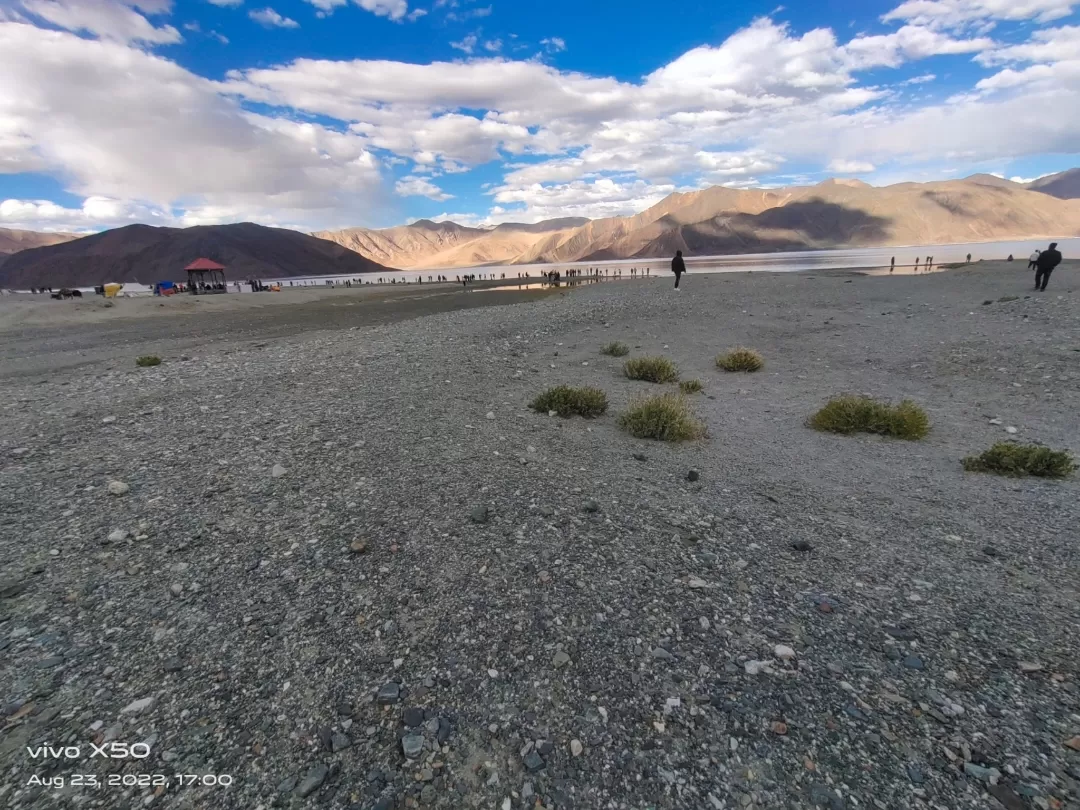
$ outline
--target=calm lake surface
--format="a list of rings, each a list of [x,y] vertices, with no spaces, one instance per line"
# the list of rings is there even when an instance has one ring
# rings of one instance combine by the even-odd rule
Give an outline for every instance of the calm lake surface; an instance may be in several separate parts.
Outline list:
[[[973,260],[1002,260],[1011,254],[1026,265],[1027,257],[1036,249],[1045,249],[1051,241],[1057,241],[1065,258],[1080,258],[1080,237],[1036,240],[953,244],[945,245],[868,248],[711,256],[686,256],[689,272],[729,272],[752,271],[783,272],[889,267],[892,257],[896,259],[897,273],[911,272],[917,259],[923,267],[928,256],[932,256],[936,269],[942,264],[965,261],[969,253]],[[384,283],[414,283],[419,279],[426,283],[437,275],[444,275],[452,282],[462,274],[473,274],[482,279],[527,277],[539,279],[542,273],[557,270],[598,268],[612,273],[621,270],[625,279],[632,267],[642,272],[649,268],[651,276],[670,274],[670,258],[529,265],[494,266],[466,269],[394,271],[383,275]],[[324,285],[328,282],[341,283],[350,276],[299,276],[276,280],[285,288]],[[153,287],[126,283],[123,294],[150,294]],[[365,274],[362,282],[378,283],[379,274]],[[230,278],[229,291],[236,292],[235,279]],[[240,292],[250,292],[249,287],[242,286]],[[82,288],[84,292],[93,292],[93,288]]]

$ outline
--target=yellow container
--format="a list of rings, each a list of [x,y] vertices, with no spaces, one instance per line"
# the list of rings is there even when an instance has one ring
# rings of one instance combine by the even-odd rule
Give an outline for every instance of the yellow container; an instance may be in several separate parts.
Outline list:
[[[106,298],[110,298],[115,297],[122,288],[123,284],[114,283],[103,285]]]

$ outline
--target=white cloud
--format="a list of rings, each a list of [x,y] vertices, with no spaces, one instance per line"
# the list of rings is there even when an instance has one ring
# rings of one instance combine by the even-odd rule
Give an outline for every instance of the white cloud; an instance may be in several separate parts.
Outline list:
[[[39,171],[64,177],[69,191],[82,197],[102,197],[163,210],[181,209],[189,217],[229,216],[257,221],[317,225],[354,222],[381,201],[380,165],[360,137],[312,124],[251,114],[217,92],[214,84],[161,57],[112,42],[96,41],[16,23],[0,23],[0,173]]]
[[[27,200],[9,199],[0,201],[0,226],[21,229],[51,231],[86,232],[106,227],[118,227],[139,222],[167,225],[176,224],[169,212],[129,202],[101,197],[87,197],[79,209],[66,208],[46,200]]]
[[[853,174],[874,172],[876,167],[872,163],[861,161],[837,158],[832,160],[828,166],[828,171],[844,174]]]
[[[483,47],[488,51],[492,53],[496,53],[502,51],[503,44],[501,39],[496,38],[492,40],[488,40],[483,43]]]
[[[923,25],[938,28],[959,28],[988,21],[1021,21],[1034,19],[1042,24],[1071,15],[1073,6],[1077,5],[1076,0],[908,0],[883,16],[882,21],[904,20],[917,25]]]
[[[557,37],[543,38],[540,44],[544,46],[550,52],[560,52],[566,50],[566,44],[563,38]]]
[[[1052,28],[1035,31],[1029,41],[1025,43],[1001,47],[978,55],[975,61],[987,66],[1016,62],[1033,62],[1046,63],[1080,59],[1080,26],[1066,26],[1058,28]]]
[[[354,5],[377,16],[387,17],[396,21],[406,17],[408,10],[407,0],[351,0]],[[325,16],[331,14],[335,8],[347,5],[350,0],[304,0],[321,11],[318,16]],[[418,9],[407,16],[409,20],[414,21],[428,12]]]
[[[672,184],[654,185],[641,180],[621,182],[610,178],[601,178],[593,181],[579,180],[569,183],[553,185],[534,184],[526,187],[503,186],[491,192],[499,206],[495,221],[514,221],[533,222],[562,217],[582,217],[597,218],[632,215],[652,206],[678,188]],[[507,210],[506,205],[522,206]]]
[[[220,7],[237,7],[243,4],[244,0],[207,0],[207,2]]]
[[[412,175],[405,175],[395,185],[395,192],[400,196],[422,196],[437,201],[444,201],[453,199],[454,195],[448,194],[425,178]]]
[[[429,13],[426,9],[421,8],[417,8],[407,14],[406,17],[410,22],[414,22]]]
[[[460,41],[456,42],[451,42],[450,46],[467,54],[472,55],[478,42],[478,37],[474,34],[469,34]]]
[[[126,43],[138,42],[149,45],[161,45],[181,42],[182,38],[177,29],[170,25],[156,27],[135,8],[155,15],[170,10],[170,3],[166,1],[132,0],[125,2],[118,0],[21,0],[22,7],[30,14],[68,31],[90,33],[105,39]]]
[[[887,35],[861,36],[854,39],[841,49],[842,57],[850,69],[859,70],[880,66],[897,67],[908,61],[917,60],[939,55],[976,53],[994,47],[994,40],[983,37],[966,40],[957,40],[931,28],[914,25],[906,25],[896,32]]]
[[[937,76],[933,73],[929,73],[916,76],[900,82],[899,85],[904,86],[917,85],[932,82],[936,80]]]
[[[277,27],[291,29],[299,28],[299,24],[295,21],[281,15],[274,9],[268,7],[258,10],[251,10],[248,15],[251,19],[267,28]]]

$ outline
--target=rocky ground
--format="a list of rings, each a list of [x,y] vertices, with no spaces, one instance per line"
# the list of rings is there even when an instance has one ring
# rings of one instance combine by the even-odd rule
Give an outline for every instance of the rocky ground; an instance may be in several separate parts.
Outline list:
[[[0,804],[13,808],[812,808],[1071,809],[1080,806],[1080,484],[965,474],[959,459],[1010,437],[1080,452],[1080,290],[1075,267],[1059,268],[1047,293],[1033,294],[1017,265],[983,266],[911,279],[800,275],[690,275],[676,294],[666,280],[605,284],[524,304],[451,312],[390,324],[259,337],[234,335],[162,353],[162,366],[135,368],[138,347],[85,333],[86,364],[51,364],[46,353],[3,354],[0,441],[0,774]],[[692,403],[709,428],[708,439],[678,447],[631,440],[614,418],[634,396],[658,387],[626,380],[598,348],[613,339],[671,358],[706,387]],[[933,432],[918,443],[816,434],[803,421],[830,396],[843,391],[917,400],[931,414]],[[526,409],[533,394],[558,383],[599,385],[610,394],[612,412],[594,421],[549,417]],[[724,375],[712,366],[716,352],[742,343],[763,352],[768,366],[756,375]]]

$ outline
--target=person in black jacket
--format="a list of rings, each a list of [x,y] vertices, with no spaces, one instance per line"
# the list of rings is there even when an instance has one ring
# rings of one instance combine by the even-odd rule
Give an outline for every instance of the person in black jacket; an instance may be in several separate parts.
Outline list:
[[[1057,249],[1057,243],[1051,243],[1049,249],[1040,253],[1036,265],[1035,289],[1041,291],[1045,291],[1053,269],[1061,263],[1062,259],[1062,254]]]
[[[672,271],[675,275],[675,283],[674,288],[678,290],[682,273],[683,275],[686,271],[685,263],[682,255],[682,251],[678,250],[672,261]]]

